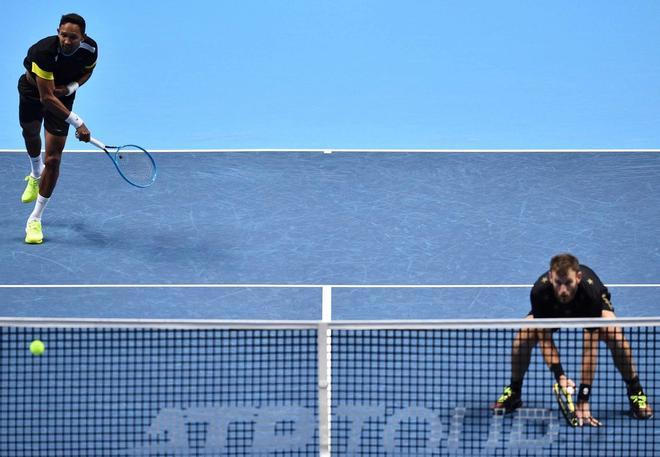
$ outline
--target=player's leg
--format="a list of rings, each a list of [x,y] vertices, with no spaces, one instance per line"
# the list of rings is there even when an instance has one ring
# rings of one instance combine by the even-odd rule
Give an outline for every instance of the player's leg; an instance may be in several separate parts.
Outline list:
[[[43,108],[40,101],[21,96],[19,99],[19,120],[26,148],[27,153],[29,157],[31,166],[31,172],[25,178],[27,185],[21,197],[22,203],[28,203],[36,200],[39,186],[39,180],[43,167],[43,163],[41,155],[41,148],[42,144],[40,135],[43,117]]]
[[[620,327],[611,326],[600,329],[600,337],[606,344],[611,352],[614,363],[627,385],[628,395],[633,416],[639,419],[650,419],[653,415],[653,410],[649,403],[642,387],[634,365],[631,347]],[[612,319],[616,318],[614,312],[607,310],[602,310],[602,317],[608,319]]]
[[[31,169],[31,176],[38,179],[40,177],[43,167],[43,162],[41,159],[41,149],[42,145],[40,132],[42,124],[39,120],[21,123],[22,134],[28,155],[30,158],[32,168]]]
[[[45,131],[45,154],[44,167],[39,185],[39,190],[34,209],[28,219],[26,230],[26,235],[25,242],[32,244],[40,244],[43,240],[41,221],[42,214],[57,183],[62,155],[66,141],[69,128],[69,123],[48,111],[44,111],[43,115]],[[65,107],[71,110],[75,99],[75,95],[60,98],[60,100]]]
[[[530,365],[532,352],[533,349],[539,341],[537,329],[521,329],[514,339],[511,359],[512,367],[512,375],[511,377],[513,382],[522,384],[524,376]]]
[[[502,394],[492,406],[493,409],[504,409],[507,414],[522,406],[521,394],[524,377],[530,365],[532,352],[539,340],[537,329],[528,329],[522,328],[515,336],[513,342],[511,358],[511,382],[504,390]],[[531,319],[533,317],[529,316],[527,318]]]
[[[62,154],[66,141],[66,136],[56,135],[46,130],[46,140],[44,168],[41,178],[38,195],[34,208],[28,219],[26,227],[26,235],[25,242],[31,244],[40,244],[43,240],[43,235],[41,221],[42,215],[56,185],[59,176],[59,172]]]
[[[46,130],[46,142],[44,168],[40,184],[39,195],[46,198],[50,198],[56,186],[59,175],[62,153],[67,140],[66,136],[54,135]]]

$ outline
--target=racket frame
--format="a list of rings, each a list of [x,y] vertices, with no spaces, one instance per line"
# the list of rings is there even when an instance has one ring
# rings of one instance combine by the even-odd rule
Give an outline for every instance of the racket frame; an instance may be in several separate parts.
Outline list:
[[[155,182],[157,175],[157,167],[155,161],[149,152],[140,146],[139,145],[129,144],[118,146],[107,145],[95,138],[90,138],[90,142],[99,149],[103,150],[110,159],[111,160],[120,176],[127,182],[132,185],[139,188],[145,188],[150,186]],[[146,184],[136,183],[130,180],[123,172],[114,155],[123,148],[129,146],[137,148],[145,154],[151,163],[154,171],[151,177],[150,182]],[[110,153],[109,149],[113,149],[114,153]]]
[[[578,419],[572,396],[567,390],[559,385],[559,383],[553,383],[553,391],[560,410],[568,425],[574,428],[579,427],[579,417]]]

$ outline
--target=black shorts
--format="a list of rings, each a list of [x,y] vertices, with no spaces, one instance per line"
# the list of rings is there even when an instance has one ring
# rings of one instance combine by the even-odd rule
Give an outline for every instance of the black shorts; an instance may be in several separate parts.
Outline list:
[[[60,136],[67,136],[69,128],[69,124],[64,120],[44,108],[40,100],[39,93],[37,87],[28,82],[24,73],[19,79],[18,83],[19,101],[19,120],[21,124],[38,121],[43,122],[46,130],[53,135]],[[69,111],[72,109],[75,98],[75,92],[71,96],[59,97],[59,99]]]

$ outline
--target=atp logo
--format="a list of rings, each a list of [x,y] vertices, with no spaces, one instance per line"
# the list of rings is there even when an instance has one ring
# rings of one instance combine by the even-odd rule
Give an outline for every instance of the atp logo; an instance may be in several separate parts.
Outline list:
[[[467,407],[454,407],[445,418],[437,411],[426,407],[413,405],[395,408],[378,405],[352,405],[338,405],[332,410],[331,447],[342,455],[358,456],[365,452],[391,457],[398,456],[418,456],[467,455],[465,449],[466,440],[470,440],[470,455],[492,455],[497,450],[505,455],[518,455],[522,452],[541,452],[556,441],[559,429],[556,412],[546,409],[519,408],[506,423],[504,415],[495,413],[484,419],[487,423],[486,433],[478,426],[480,437],[470,427]],[[162,408],[147,429],[139,445],[118,453],[125,456],[173,456],[177,457],[230,455],[253,456],[280,455],[318,455],[318,421],[314,408],[292,405],[254,406],[214,406]],[[481,449],[474,450],[475,438]]]

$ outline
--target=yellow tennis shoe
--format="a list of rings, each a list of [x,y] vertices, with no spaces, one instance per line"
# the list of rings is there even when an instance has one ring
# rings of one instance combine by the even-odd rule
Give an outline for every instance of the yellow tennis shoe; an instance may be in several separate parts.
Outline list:
[[[521,393],[516,391],[511,388],[511,386],[506,386],[503,393],[498,399],[491,407],[492,410],[500,409],[504,410],[505,414],[510,413],[521,407],[523,403],[521,399]]]
[[[645,394],[642,390],[635,392],[629,392],[629,400],[632,414],[635,419],[645,420],[649,419],[653,417],[653,410],[651,406],[648,402],[647,396]]]
[[[29,203],[34,201],[37,199],[39,188],[39,178],[35,178],[30,175],[25,177],[25,181],[27,181],[26,187],[21,197],[21,201],[24,203]]]
[[[39,220],[34,219],[27,222],[25,242],[29,244],[42,244],[43,240],[42,226]]]

